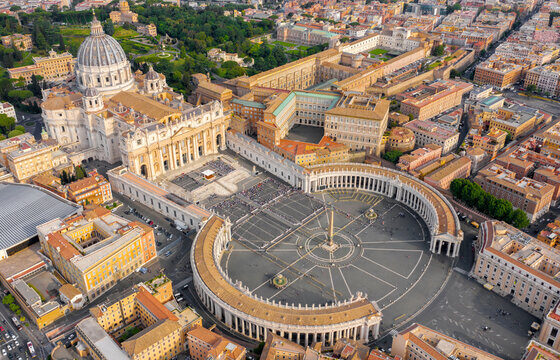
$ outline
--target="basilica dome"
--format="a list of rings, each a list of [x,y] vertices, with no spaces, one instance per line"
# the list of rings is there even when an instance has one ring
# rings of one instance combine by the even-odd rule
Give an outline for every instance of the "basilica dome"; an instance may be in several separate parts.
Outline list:
[[[100,93],[104,95],[114,94],[120,91],[127,90],[133,86],[134,82],[129,62],[124,51],[118,42],[112,37],[104,33],[101,23],[95,17],[91,25],[91,33],[80,46],[77,57],[76,68],[76,76],[78,85],[82,91],[89,88],[94,88]]]

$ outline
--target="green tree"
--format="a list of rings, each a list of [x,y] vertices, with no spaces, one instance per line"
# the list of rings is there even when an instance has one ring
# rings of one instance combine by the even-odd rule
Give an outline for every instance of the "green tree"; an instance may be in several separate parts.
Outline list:
[[[3,297],[2,302],[4,305],[8,305],[14,303],[15,300],[12,294],[9,294]]]
[[[1,80],[0,78],[0,98],[4,98],[7,97],[8,92],[14,89],[13,88],[13,87],[11,79],[6,78],[2,78]]]
[[[442,45],[440,45],[433,47],[432,51],[432,55],[435,56],[441,56],[445,54],[445,47],[442,43]]]
[[[26,99],[32,97],[34,93],[28,90],[10,90],[7,95],[11,100],[19,103]]]
[[[64,170],[63,169],[61,176],[61,184],[64,185],[69,183],[69,178],[68,173]]]
[[[48,50],[49,45],[48,44],[43,33],[39,31],[39,32],[36,33],[35,38],[35,44],[38,49],[43,50]]]
[[[528,85],[526,90],[530,93],[534,93],[538,90],[537,89],[536,85],[532,84],[531,84],[529,85]]]
[[[412,121],[414,119],[414,115],[412,114],[408,114],[409,120],[410,121]]]
[[[13,117],[9,117],[5,114],[0,114],[0,132],[5,135],[9,133],[10,131],[15,129],[15,120]]]
[[[453,68],[450,72],[450,77],[453,78],[460,77],[461,75],[461,74],[458,70],[454,69]]]
[[[33,95],[38,97],[41,96],[41,88],[38,78],[34,73],[31,78],[31,82],[27,87],[27,89],[33,93]]]
[[[25,133],[26,130],[24,126],[20,125],[16,125],[18,126],[15,126],[15,130],[17,130]]]
[[[383,155],[383,157],[384,159],[393,163],[397,163],[400,157],[401,155],[402,157],[402,152],[397,150],[392,150],[387,152]]]
[[[7,135],[8,138],[10,138],[24,134],[24,131],[18,130],[14,130],[10,131]]]
[[[81,166],[76,166],[75,169],[75,175],[78,180],[83,178],[86,177],[86,173],[85,172]]]
[[[517,209],[513,211],[510,219],[510,223],[517,228],[521,228],[519,229],[525,228],[529,226],[530,222],[525,213],[525,212],[520,209]]]
[[[64,37],[61,35],[60,34],[59,41],[59,51],[66,51],[66,46],[64,41]]]
[[[114,24],[113,23],[111,19],[109,19],[104,23],[103,28],[104,32],[109,35],[112,36],[115,32]]]

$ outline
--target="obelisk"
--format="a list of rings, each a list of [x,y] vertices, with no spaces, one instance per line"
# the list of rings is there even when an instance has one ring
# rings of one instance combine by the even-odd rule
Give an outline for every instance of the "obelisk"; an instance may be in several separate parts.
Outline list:
[[[335,207],[331,206],[330,211],[329,223],[328,234],[328,246],[332,249],[334,245],[333,241],[334,235],[334,208]]]

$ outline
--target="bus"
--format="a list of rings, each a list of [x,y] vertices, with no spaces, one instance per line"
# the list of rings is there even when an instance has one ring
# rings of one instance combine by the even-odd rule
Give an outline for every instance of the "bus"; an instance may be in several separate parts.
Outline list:
[[[35,358],[37,356],[34,348],[32,343],[29,341],[28,340],[27,345],[29,352],[30,353],[32,358]]]
[[[11,319],[13,323],[18,330],[22,330],[22,327],[20,322],[19,321],[16,317],[12,317]]]

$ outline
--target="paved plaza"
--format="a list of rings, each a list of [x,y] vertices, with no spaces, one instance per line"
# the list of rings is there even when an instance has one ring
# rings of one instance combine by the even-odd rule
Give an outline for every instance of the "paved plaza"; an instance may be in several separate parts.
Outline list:
[[[180,175],[171,181],[174,184],[188,191],[192,191],[210,182],[221,178],[229,174],[234,171],[234,168],[230,165],[219,159],[215,159],[206,163],[194,170]],[[204,171],[209,171],[213,173],[211,180],[204,176]]]
[[[429,232],[424,222],[409,208],[389,198],[360,191],[332,190],[309,195],[292,189],[275,180],[268,179],[215,206],[213,210],[229,218],[233,224],[232,236],[234,240],[230,249],[223,255],[221,264],[232,281],[239,281],[255,295],[282,303],[323,304],[346,300],[360,292],[376,302],[384,316],[382,331],[388,329],[405,314],[411,314],[422,308],[437,292],[444,282],[451,268],[450,259],[429,253]],[[334,214],[333,248],[326,247],[331,207]],[[284,287],[278,288],[272,285],[271,280],[280,273],[289,281]],[[365,214],[370,208],[374,215],[368,219]]]

